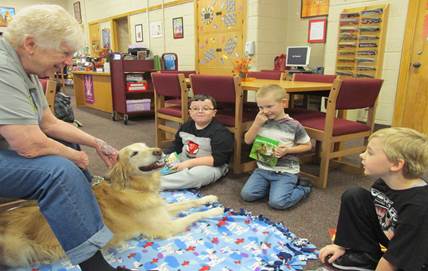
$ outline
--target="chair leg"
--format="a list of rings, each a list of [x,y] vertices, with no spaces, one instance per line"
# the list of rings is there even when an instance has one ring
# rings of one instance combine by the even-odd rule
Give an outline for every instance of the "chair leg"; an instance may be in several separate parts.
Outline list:
[[[241,168],[241,161],[242,143],[242,139],[243,135],[239,131],[235,131],[234,136],[234,144],[233,163],[233,173],[237,174],[241,173],[242,169]]]
[[[155,119],[155,130],[156,128],[155,135],[156,133],[155,143],[157,147],[161,147],[163,143],[166,139],[166,135],[165,131],[161,130],[159,127],[159,125],[161,125],[165,124],[165,121],[160,119]]]
[[[324,189],[327,188],[328,176],[330,158],[329,156],[332,147],[330,142],[328,141],[323,141],[322,143],[321,150],[320,171],[319,173],[318,186]]]

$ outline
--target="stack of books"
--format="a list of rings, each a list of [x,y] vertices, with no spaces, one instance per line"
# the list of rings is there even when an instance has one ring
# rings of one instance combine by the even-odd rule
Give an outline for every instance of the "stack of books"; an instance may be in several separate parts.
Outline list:
[[[127,88],[126,91],[129,92],[143,92],[147,90],[148,90],[148,84],[146,80],[144,80],[143,75],[144,74],[128,74],[126,77]]]

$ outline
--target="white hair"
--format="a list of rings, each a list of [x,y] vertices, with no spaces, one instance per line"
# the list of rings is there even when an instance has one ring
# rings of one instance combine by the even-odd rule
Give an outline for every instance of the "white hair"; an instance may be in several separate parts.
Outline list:
[[[11,44],[16,49],[22,45],[25,38],[29,36],[33,38],[36,44],[42,48],[47,49],[60,49],[61,44],[64,43],[69,47],[75,51],[81,48],[83,44],[83,36],[81,28],[77,21],[63,8],[57,5],[33,5],[24,8],[15,15],[3,34],[3,35]]]

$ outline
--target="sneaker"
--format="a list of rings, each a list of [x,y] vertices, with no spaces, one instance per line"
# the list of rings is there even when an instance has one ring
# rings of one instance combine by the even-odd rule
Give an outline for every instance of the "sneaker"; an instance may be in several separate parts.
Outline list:
[[[336,260],[332,263],[333,267],[334,267],[340,270],[348,270],[367,271],[371,271],[376,269],[378,262],[370,254],[365,252],[353,251],[347,250],[345,254]]]

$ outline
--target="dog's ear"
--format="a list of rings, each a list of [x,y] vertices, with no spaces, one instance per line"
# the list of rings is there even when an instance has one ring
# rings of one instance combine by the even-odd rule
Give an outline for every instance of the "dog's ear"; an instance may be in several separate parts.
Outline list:
[[[109,172],[108,174],[110,179],[111,185],[112,183],[113,188],[123,189],[126,188],[128,181],[128,176],[126,172],[126,168],[123,164],[123,160],[122,162],[118,155],[116,164],[113,167]]]

